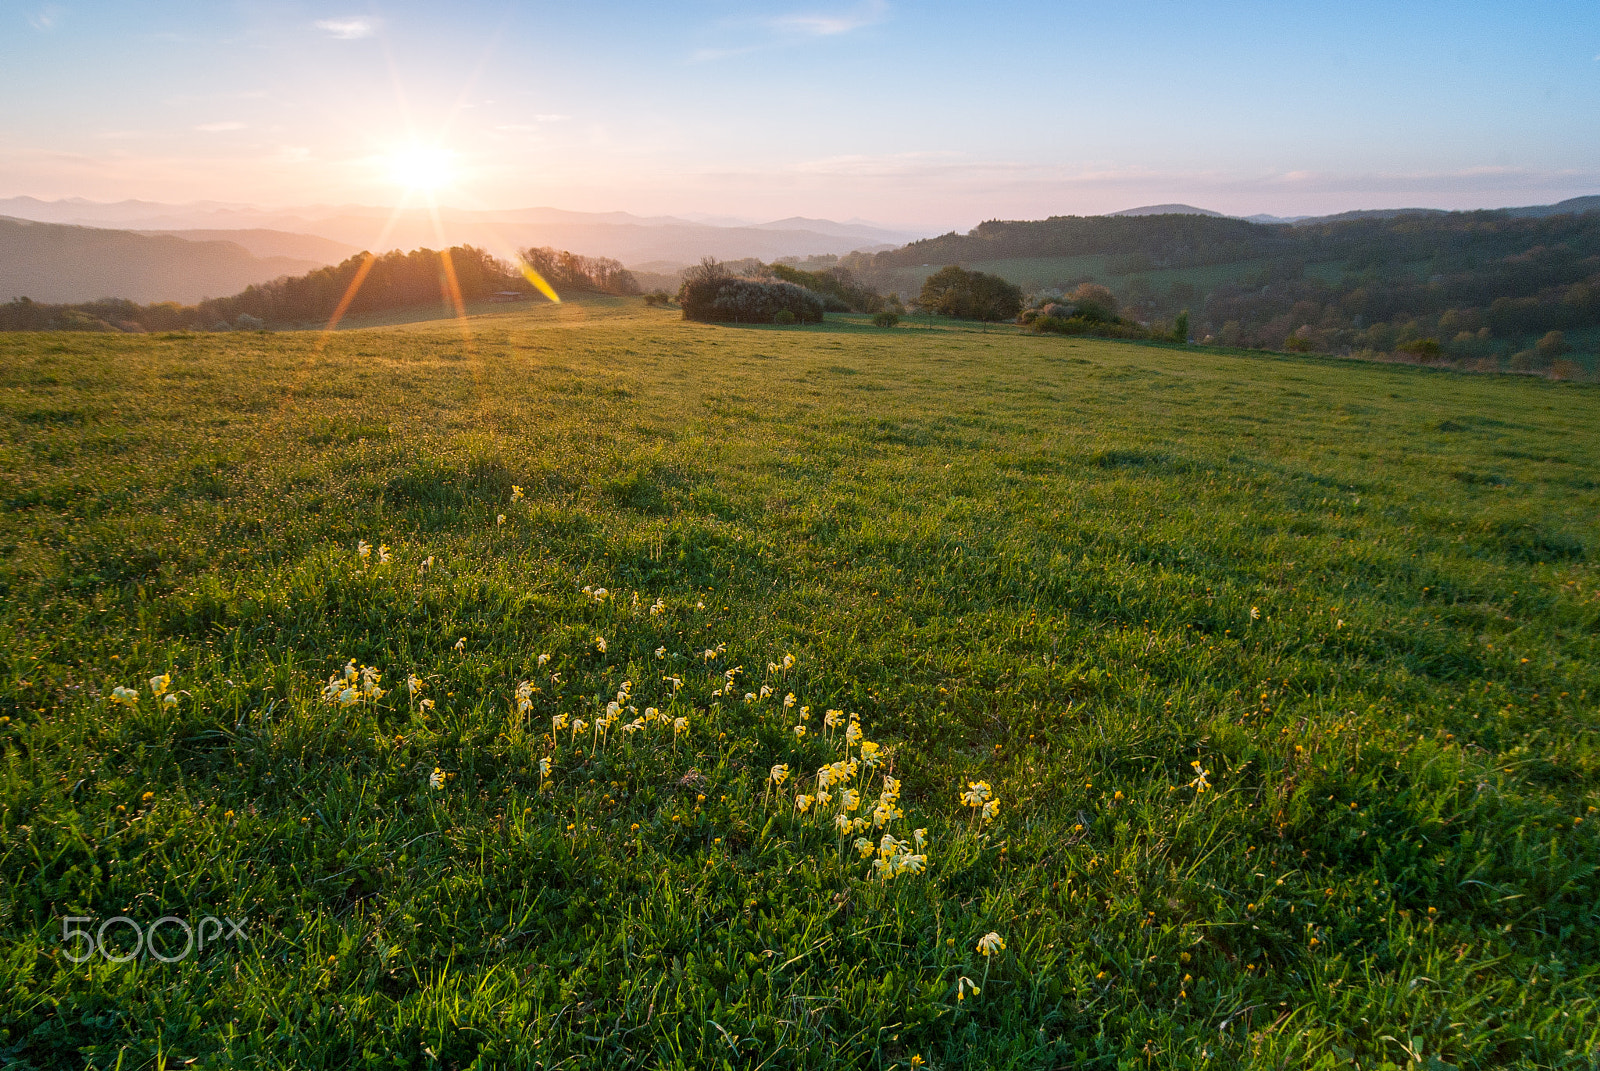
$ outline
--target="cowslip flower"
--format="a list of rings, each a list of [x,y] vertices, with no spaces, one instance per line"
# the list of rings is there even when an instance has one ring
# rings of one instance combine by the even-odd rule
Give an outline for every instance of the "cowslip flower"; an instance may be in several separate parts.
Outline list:
[[[426,698],[419,701],[419,711],[424,713],[431,712],[435,707],[434,700]]]
[[[855,841],[853,845],[863,859],[873,855],[876,849],[871,840],[864,837],[860,837]]]
[[[414,674],[409,674],[407,680],[408,695],[415,696],[421,693],[426,687],[426,682]]]
[[[139,694],[137,690],[119,686],[115,686],[112,692],[111,701],[115,704],[131,708],[136,706],[139,700]]]
[[[838,829],[841,835],[847,835],[853,831],[853,822],[849,815],[843,812],[839,812],[834,819],[834,823]]]
[[[823,722],[825,728],[830,729],[834,728],[844,719],[844,712],[836,709],[830,709],[825,712]]]
[[[549,661],[551,656],[547,653],[541,653],[536,660],[536,664],[538,668],[543,668]]]
[[[673,722],[673,726],[675,734],[679,734],[687,731],[689,727],[689,721],[687,717],[676,717]]]
[[[985,822],[992,821],[997,815],[1000,804],[998,800],[990,800],[985,802],[982,808],[982,817]]]
[[[795,666],[796,661],[795,657],[789,653],[785,653],[782,660],[782,667],[785,671]]]
[[[522,487],[516,485],[512,485],[512,491],[510,500],[512,504],[519,502],[524,496]]]
[[[152,697],[159,698],[170,689],[171,679],[169,674],[164,674],[160,676],[151,678],[149,684]]]
[[[357,549],[358,557],[364,566],[370,557],[372,549],[370,544],[363,540],[358,540],[358,544]]]
[[[781,788],[789,775],[789,768],[787,764],[775,764],[771,769],[769,773],[770,779],[774,782],[777,787]]]
[[[552,732],[563,730],[568,725],[569,719],[569,715],[565,713],[559,713],[552,716]]]
[[[549,757],[543,757],[539,759],[538,766],[539,771],[542,778],[549,778],[551,771],[551,761]]]
[[[863,740],[860,745],[859,755],[860,761],[869,766],[875,766],[880,760],[881,746],[875,742]]]
[[[424,561],[419,564],[418,571],[419,576],[425,574],[433,565],[435,560],[433,555],[429,555]]]
[[[439,767],[435,767],[428,780],[429,787],[435,790],[443,789],[445,781],[445,776],[443,772]]]
[[[656,659],[664,659],[667,650],[665,646],[660,646],[654,651]]]
[[[645,720],[641,718],[628,723],[623,726],[623,732],[630,734],[643,730],[645,727]]]
[[[918,828],[913,831],[912,837],[915,847],[920,849],[924,846],[927,836],[927,832],[926,828]]]
[[[466,637],[460,637],[453,648],[458,653],[464,653],[466,641]]]
[[[796,796],[795,803],[795,807],[798,812],[803,814],[807,812],[815,800],[813,796],[802,794]]]
[[[857,810],[860,804],[860,792],[854,789],[847,788],[842,790],[840,797],[841,806],[843,810],[851,812]]]
[[[766,684],[760,685],[759,698],[764,699],[770,697],[773,693],[772,688]]]
[[[786,694],[783,700],[783,705],[785,709],[794,707],[797,701],[797,697],[791,692]]]
[[[977,950],[986,957],[991,956],[1005,949],[1006,944],[1003,938],[996,932],[991,931],[978,940]]]
[[[852,720],[846,727],[845,737],[847,745],[856,744],[862,740],[863,734],[858,722]]]
[[[1196,777],[1190,784],[1198,794],[1204,793],[1210,786],[1208,779],[1209,771],[1205,770],[1199,761],[1191,761],[1191,767],[1196,771]]]
[[[894,859],[896,873],[904,872],[914,874],[921,874],[926,867],[928,857],[924,854],[918,854],[902,853]]]
[[[391,560],[390,549],[387,544],[379,544],[378,551],[378,564],[389,564]]]
[[[598,652],[604,655],[607,651],[607,643],[604,637],[598,636],[595,639],[595,645]]]
[[[497,525],[503,525],[506,521],[506,515],[502,513],[497,515]]]
[[[797,738],[803,738],[806,734],[806,726],[803,724],[798,724],[793,727],[792,731]]]
[[[1253,605],[1250,610],[1250,615],[1251,620],[1258,620],[1260,616],[1259,608]]]
[[[820,791],[816,794],[815,801],[819,810],[826,807],[831,801],[833,797],[832,794],[826,791]]]
[[[608,589],[602,587],[592,590],[592,597],[597,603],[605,601],[611,594]]]
[[[666,606],[664,599],[659,597],[656,601],[650,608],[650,612],[652,616],[657,616],[665,612]]]
[[[970,782],[967,791],[962,794],[961,799],[966,806],[980,808],[992,796],[992,790],[987,781]]]

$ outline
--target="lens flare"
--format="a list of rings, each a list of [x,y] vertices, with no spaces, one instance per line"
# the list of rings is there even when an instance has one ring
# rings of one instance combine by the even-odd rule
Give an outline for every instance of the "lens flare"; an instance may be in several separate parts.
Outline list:
[[[435,191],[450,185],[454,178],[453,153],[438,146],[422,145],[411,145],[391,153],[387,161],[388,174],[392,181],[408,190]]]

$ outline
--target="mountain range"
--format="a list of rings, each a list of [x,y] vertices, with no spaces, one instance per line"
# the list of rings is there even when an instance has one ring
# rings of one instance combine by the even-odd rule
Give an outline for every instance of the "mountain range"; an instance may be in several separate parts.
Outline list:
[[[300,274],[361,252],[473,244],[505,258],[528,246],[550,246],[615,259],[652,275],[651,285],[665,285],[677,270],[708,255],[727,260],[837,255],[897,249],[932,233],[885,228],[859,219],[842,222],[797,216],[765,222],[719,217],[639,216],[624,212],[589,213],[542,207],[497,211],[414,208],[402,211],[363,205],[313,205],[275,210],[218,201],[177,205],[131,199],[113,203],[16,197],[0,200],[0,301],[22,296],[51,303],[84,302],[112,295],[141,302],[176,301],[185,303],[226,295],[286,274]],[[1435,209],[1381,209],[1316,217],[1236,216],[1174,202],[1127,209],[1109,216],[1185,215],[1297,226],[1413,214],[1444,214]],[[1545,205],[1497,210],[1509,216],[1535,218],[1600,210],[1600,195]]]

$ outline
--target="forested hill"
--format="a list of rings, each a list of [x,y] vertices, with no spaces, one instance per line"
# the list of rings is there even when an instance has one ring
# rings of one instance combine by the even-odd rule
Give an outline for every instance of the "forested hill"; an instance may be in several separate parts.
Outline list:
[[[1500,259],[1539,247],[1567,246],[1577,253],[1600,253],[1600,212],[1525,219],[1505,211],[1430,212],[1305,224],[1265,224],[1236,219],[1188,215],[1057,217],[1036,221],[987,221],[964,235],[952,233],[915,242],[896,250],[850,258],[864,269],[977,262],[1006,259],[1103,255],[1128,259],[1132,270],[1154,270],[1288,257],[1308,263],[1355,260],[1360,266],[1443,258],[1453,267]]]
[[[1244,220],[1184,214],[1145,216],[1060,216],[1038,221],[987,221],[965,235],[953,233],[914,242],[896,250],[852,257],[851,261],[875,268],[939,265],[1017,258],[1066,257],[1093,255],[1138,256],[1162,266],[1188,266],[1253,259],[1294,249],[1290,228],[1252,223]]]
[[[877,290],[916,293],[931,272],[950,263],[997,274],[1033,293],[1062,293],[1083,282],[1100,283],[1114,291],[1126,316],[1143,323],[1172,322],[1185,311],[1196,339],[1214,338],[1229,345],[1353,354],[1410,354],[1480,370],[1536,371],[1566,359],[1593,373],[1600,350],[1600,210],[1530,217],[1521,210],[1464,212],[1413,212],[1278,224],[1178,214],[1123,217],[1058,217],[1032,222],[988,221],[965,235],[949,234],[883,253],[843,258],[840,265]]]

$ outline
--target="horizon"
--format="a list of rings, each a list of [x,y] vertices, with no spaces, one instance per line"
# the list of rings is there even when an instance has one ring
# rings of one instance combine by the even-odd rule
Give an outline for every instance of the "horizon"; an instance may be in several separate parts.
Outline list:
[[[55,200],[245,203],[256,206],[448,204],[463,211],[508,211],[546,205],[573,212],[778,220],[797,216],[936,233],[988,220],[1100,214],[1175,201],[1231,215],[1305,216],[1408,207],[1464,210],[1552,203],[1600,190],[1600,12],[1570,0],[1512,13],[1488,4],[1410,8],[1252,4],[1204,13],[1143,4],[1066,13],[1031,2],[988,8],[865,3],[639,6],[543,11],[472,2],[441,13],[417,5],[212,7],[188,2],[149,12],[110,4],[36,4],[9,10],[0,79],[10,106],[0,111],[0,195]]]

